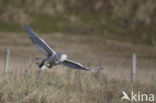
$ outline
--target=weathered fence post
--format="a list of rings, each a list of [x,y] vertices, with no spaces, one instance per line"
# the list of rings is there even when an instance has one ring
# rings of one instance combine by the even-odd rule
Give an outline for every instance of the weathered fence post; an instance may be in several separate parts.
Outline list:
[[[9,59],[10,53],[10,49],[5,49],[5,60],[4,64],[5,62],[4,67],[4,72],[7,73],[8,71]]]
[[[136,53],[133,53],[132,55],[132,59],[131,72],[131,82],[133,83],[135,81],[136,77]]]

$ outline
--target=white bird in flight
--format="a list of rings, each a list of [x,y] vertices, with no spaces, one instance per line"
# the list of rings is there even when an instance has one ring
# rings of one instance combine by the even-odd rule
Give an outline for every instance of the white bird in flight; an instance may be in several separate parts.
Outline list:
[[[39,63],[38,65],[40,69],[40,70],[44,70],[46,67],[51,68],[56,65],[60,65],[59,64],[72,68],[76,69],[85,70],[89,71],[96,72],[100,70],[101,70],[101,68],[99,69],[93,69],[85,67],[81,64],[74,61],[68,59],[66,54],[57,52],[52,49],[44,40],[39,37],[32,31],[28,25],[25,25],[25,28],[32,42],[40,52],[44,54],[46,57],[47,58],[42,58],[41,61],[40,65]]]

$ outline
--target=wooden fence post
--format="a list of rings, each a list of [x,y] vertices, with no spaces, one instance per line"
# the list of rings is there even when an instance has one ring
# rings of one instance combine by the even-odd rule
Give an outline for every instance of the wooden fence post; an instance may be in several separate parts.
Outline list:
[[[4,67],[4,72],[7,73],[8,71],[9,59],[10,53],[10,49],[5,49],[5,60],[4,64],[5,62]]]
[[[131,72],[131,82],[133,83],[135,81],[136,77],[136,53],[133,53],[132,55],[132,59]]]

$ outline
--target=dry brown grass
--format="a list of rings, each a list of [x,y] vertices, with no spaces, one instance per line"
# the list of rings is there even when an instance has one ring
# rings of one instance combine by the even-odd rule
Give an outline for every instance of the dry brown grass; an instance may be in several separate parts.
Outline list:
[[[80,62],[86,66],[91,67],[101,67],[104,69],[98,73],[93,73],[84,71],[80,71],[60,66],[57,66],[50,70],[47,70],[43,72],[39,72],[37,67],[33,59],[41,55],[32,44],[26,34],[20,33],[17,36],[16,33],[0,33],[0,63],[1,67],[0,80],[1,89],[0,87],[0,102],[3,103],[53,103],[61,103],[59,102],[68,103],[120,103],[121,94],[123,90],[131,92],[131,90],[140,91],[148,93],[156,93],[156,74],[155,76],[156,68],[155,60],[156,62],[156,56],[155,52],[156,48],[152,47],[148,47],[141,45],[137,45],[135,46],[131,44],[113,41],[105,38],[94,36],[77,36],[73,35],[67,36],[61,34],[57,34],[41,35],[56,51],[61,51],[68,54],[70,58]],[[137,82],[132,85],[130,82],[130,78],[131,56],[130,58],[132,52],[136,52],[138,56],[137,63]],[[9,72],[6,74],[3,73],[3,53],[5,47],[11,48],[11,52],[9,68]]]

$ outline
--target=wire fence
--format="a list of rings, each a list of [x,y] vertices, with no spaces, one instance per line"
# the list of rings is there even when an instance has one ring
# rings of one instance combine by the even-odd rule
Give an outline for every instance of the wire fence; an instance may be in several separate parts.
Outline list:
[[[28,69],[32,68],[33,65],[34,67],[33,63],[34,65],[33,61],[34,62],[32,58],[27,59],[23,60],[25,59],[22,59],[26,57],[19,57],[15,58],[18,60],[14,60],[10,58],[11,52],[12,51],[8,48],[4,50],[4,60],[3,58],[4,62],[3,61],[4,65],[4,73],[7,73],[9,71],[13,72],[16,71],[17,73],[17,69],[21,67],[25,67],[23,68]],[[136,78],[136,53],[132,53],[131,63],[131,67],[130,78],[131,83],[135,82]],[[80,81],[80,73],[78,70],[75,75],[76,75],[75,80],[76,82],[80,83],[81,79]],[[66,77],[68,77],[68,80],[71,79],[69,78],[71,73],[67,73],[70,72],[72,71],[67,71],[66,75],[67,74]],[[11,70],[11,68],[14,68],[14,70]],[[10,62],[11,60],[11,64]],[[79,88],[81,88],[80,86]]]

